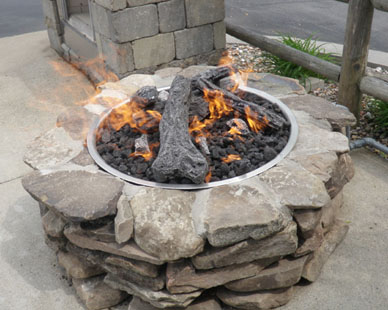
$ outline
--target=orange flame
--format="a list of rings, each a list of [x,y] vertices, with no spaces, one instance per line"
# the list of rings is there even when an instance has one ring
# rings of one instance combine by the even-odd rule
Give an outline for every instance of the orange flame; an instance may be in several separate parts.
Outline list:
[[[263,118],[263,121],[259,120],[259,116],[257,112],[251,110],[249,106],[245,106],[244,111],[245,109],[246,118],[249,126],[251,130],[257,133],[265,128],[268,124],[268,120],[265,115]]]
[[[236,127],[232,127],[228,132],[229,134],[234,135],[241,135],[241,131]]]
[[[220,159],[225,163],[229,163],[235,161],[241,160],[241,157],[238,155],[232,154],[230,154],[226,157]]]
[[[212,175],[212,173],[210,169],[209,171],[205,178],[205,183],[209,183],[211,179]]]

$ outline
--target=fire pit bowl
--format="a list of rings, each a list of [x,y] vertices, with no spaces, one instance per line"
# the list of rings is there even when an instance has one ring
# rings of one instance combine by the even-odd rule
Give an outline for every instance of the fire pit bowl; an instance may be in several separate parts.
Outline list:
[[[269,169],[278,163],[287,156],[294,146],[297,140],[298,134],[298,125],[292,111],[283,103],[278,99],[262,91],[241,85],[238,89],[247,93],[251,93],[269,101],[273,104],[279,107],[281,111],[291,125],[290,134],[287,144],[279,154],[273,159],[259,168],[242,175],[224,180],[207,183],[197,184],[174,184],[154,182],[141,179],[122,172],[107,164],[98,152],[96,148],[96,133],[107,117],[117,108],[128,103],[131,99],[125,101],[110,109],[99,119],[94,122],[91,127],[87,137],[87,144],[90,155],[101,168],[113,175],[132,183],[145,186],[169,189],[194,190],[210,188],[228,184],[236,183],[257,175]],[[159,88],[158,91],[169,90],[171,87]]]

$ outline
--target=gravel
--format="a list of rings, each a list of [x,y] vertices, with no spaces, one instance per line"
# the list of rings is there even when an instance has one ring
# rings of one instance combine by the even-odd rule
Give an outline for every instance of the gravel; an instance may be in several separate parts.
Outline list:
[[[270,72],[271,67],[265,63],[262,49],[245,44],[234,44],[227,44],[228,52],[237,68],[243,71],[249,71],[263,73]],[[373,138],[384,145],[388,146],[388,131],[377,127],[373,122],[374,116],[370,108],[371,97],[364,95],[363,97],[359,124],[355,127],[351,128],[351,140],[356,140],[365,137],[369,137]],[[330,81],[326,81],[324,87],[313,90],[310,94],[323,98],[331,102],[337,102],[338,88],[338,83]],[[378,67],[373,69],[369,68],[370,74],[373,74],[388,77],[388,70]],[[388,155],[375,150],[373,150],[384,158],[388,159]]]

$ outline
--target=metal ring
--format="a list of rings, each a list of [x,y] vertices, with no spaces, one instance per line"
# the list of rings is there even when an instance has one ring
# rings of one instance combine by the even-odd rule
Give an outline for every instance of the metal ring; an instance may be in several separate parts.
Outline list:
[[[125,101],[107,111],[101,118],[96,120],[92,125],[87,136],[87,146],[91,156],[102,169],[126,181],[139,185],[168,189],[191,190],[207,189],[223,185],[236,183],[247,179],[257,175],[265,171],[274,166],[287,156],[294,146],[297,140],[298,134],[298,125],[295,117],[290,109],[282,102],[278,99],[262,91],[248,87],[240,86],[239,89],[243,91],[255,94],[277,105],[283,113],[291,125],[291,130],[288,142],[281,152],[272,160],[259,168],[251,171],[243,175],[221,181],[199,184],[171,184],[154,182],[141,179],[123,173],[113,168],[105,162],[97,151],[96,146],[96,131],[108,115],[116,108],[131,101],[129,100]],[[159,91],[170,89],[169,87],[159,89]]]

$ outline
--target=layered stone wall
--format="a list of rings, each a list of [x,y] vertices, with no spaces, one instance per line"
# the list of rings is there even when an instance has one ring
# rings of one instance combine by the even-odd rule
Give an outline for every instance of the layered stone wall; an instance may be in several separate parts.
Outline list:
[[[94,28],[95,41],[99,54],[105,61],[107,68],[121,78],[133,72],[151,72],[166,66],[185,67],[201,63],[217,64],[226,43],[225,35],[225,11],[224,0],[91,0],[90,5],[91,17]],[[43,0],[44,12],[51,46],[60,53],[64,55],[67,60],[74,62],[82,62],[63,37],[63,25],[64,17],[59,14],[60,3],[54,0]]]
[[[348,112],[334,106],[322,99],[307,95],[293,96],[282,99],[295,113],[300,132],[297,143],[287,158],[274,167],[257,176],[239,183],[198,191],[167,190],[137,186],[124,182],[101,171],[82,147],[82,127],[74,126],[80,122],[60,116],[62,126],[37,138],[30,146],[25,161],[37,170],[22,180],[24,188],[39,202],[47,244],[56,251],[59,263],[72,281],[77,293],[88,309],[103,309],[114,305],[133,295],[128,310],[185,309],[242,309],[259,310],[281,306],[291,299],[294,287],[302,278],[312,282],[317,280],[325,263],[348,231],[348,226],[337,217],[343,202],[342,188],[352,178],[354,171],[350,156],[347,138],[337,130],[354,123],[356,119]],[[97,104],[71,112],[72,117],[93,118],[93,112],[101,111]],[[126,87],[118,82],[109,91],[109,96],[126,92]],[[173,78],[177,70],[164,69],[164,79]],[[179,73],[186,75],[204,69],[193,67]],[[136,81],[145,80],[159,80],[154,76],[138,76]],[[101,97],[97,102],[104,104]]]

